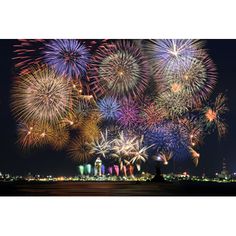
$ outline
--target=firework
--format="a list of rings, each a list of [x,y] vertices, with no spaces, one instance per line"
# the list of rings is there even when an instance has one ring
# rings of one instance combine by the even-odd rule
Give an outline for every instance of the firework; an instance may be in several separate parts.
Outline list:
[[[108,120],[116,120],[118,117],[120,108],[120,104],[118,103],[117,99],[110,97],[104,97],[106,98],[102,98],[98,103],[99,110],[101,113],[103,119]]]
[[[73,105],[73,99],[71,96],[71,91],[69,86],[65,79],[61,77],[56,76],[53,71],[47,69],[39,70],[36,69],[29,74],[22,76],[16,80],[13,86],[12,97],[13,98],[12,105],[12,109],[18,119],[22,120],[26,122],[31,121],[45,123],[56,124],[65,116],[71,111],[71,101]]]
[[[207,106],[207,107],[203,109],[203,122],[205,125],[207,130],[213,130],[216,128],[218,132],[219,137],[221,137],[225,135],[227,131],[227,126],[224,120],[224,116],[225,114],[228,110],[228,108],[226,104],[227,99],[226,98],[221,92],[216,98],[216,99],[213,105],[211,106]]]
[[[128,154],[133,156],[132,157],[129,163],[136,164],[138,171],[140,171],[142,162],[146,162],[147,158],[147,150],[153,145],[149,146],[143,146],[143,136],[140,137],[142,138],[137,138],[135,144],[134,142],[133,150]]]
[[[123,131],[121,131],[116,139],[113,140],[113,148],[112,146],[114,153],[112,155],[113,157],[121,159],[121,158],[128,157],[130,153],[133,149],[135,144],[135,142],[137,138],[136,136],[132,138],[125,136]]]
[[[62,128],[73,129],[77,129],[83,125],[83,123],[84,119],[82,115],[73,113],[68,113],[67,116],[64,117],[60,122],[61,123],[59,123]]]
[[[176,119],[177,118],[182,116],[189,111],[188,101],[187,98],[184,97],[174,93],[168,92],[163,92],[163,93],[159,95],[156,99],[156,103],[159,108],[163,110],[164,110],[165,113],[167,113],[166,118]]]
[[[110,153],[111,149],[111,141],[108,140],[108,131],[106,130],[104,135],[101,131],[100,135],[101,134],[99,139],[95,140],[91,143],[92,150],[91,153],[101,157],[106,158],[108,153]]]
[[[149,55],[150,59],[153,64],[153,69],[155,74],[161,74],[165,71],[170,69],[175,72],[179,72],[184,69],[188,69],[190,64],[191,60],[198,57],[202,52],[202,42],[198,40],[178,39],[162,39],[160,40],[150,40],[146,45],[146,50]]]
[[[39,65],[42,64],[42,56],[40,53],[44,48],[44,46],[45,40],[41,39],[20,39],[22,40],[18,40],[18,43],[14,45],[15,50],[14,51],[15,55],[14,55],[13,59],[15,62],[15,68],[20,71],[18,73],[22,75],[30,73],[30,70],[31,66]]]
[[[148,131],[145,135],[146,143],[149,145],[153,145],[150,149],[150,154],[153,156],[157,156],[161,153],[173,153],[173,157],[176,159],[183,159],[189,156],[189,148],[188,148],[190,144],[189,137],[187,130],[182,126],[175,122],[163,122],[162,124],[158,125],[155,129]]]
[[[178,120],[179,123],[183,126],[184,126],[187,131],[189,135],[189,138],[191,146],[194,147],[202,143],[203,139],[203,135],[204,135],[202,122],[196,117],[194,116],[189,116]]]
[[[134,127],[138,125],[140,121],[139,112],[139,107],[137,103],[133,100],[129,99],[125,99],[121,104],[120,110],[118,114],[118,122],[121,126],[125,128],[129,128]]]
[[[164,88],[165,90],[178,95],[187,98],[188,106],[192,107],[193,106],[198,106],[209,97],[210,94],[216,83],[216,71],[215,67],[210,58],[206,55],[202,53],[201,59],[192,59],[189,64],[188,68],[184,68],[181,72],[177,73],[173,70],[169,70],[164,73],[161,82],[162,89]]]
[[[158,156],[153,156],[153,159],[156,161],[162,161],[164,165],[168,165],[168,161],[172,158],[173,154],[172,152],[160,152]]]
[[[100,130],[98,125],[96,123],[92,122],[91,122],[88,120],[87,120],[80,129],[79,131],[82,137],[87,140],[91,142],[99,138],[100,134]]]
[[[91,83],[92,88],[97,97],[105,94],[119,98],[124,96],[129,97],[133,97],[140,96],[144,90],[147,84],[147,70],[146,61],[140,49],[133,43],[126,41],[119,41],[115,43],[107,43],[101,46],[100,46],[92,60],[89,71],[89,79]]]
[[[52,135],[50,139],[50,144],[54,150],[59,151],[57,150],[62,150],[67,144],[69,140],[69,131],[65,129],[53,129]]]
[[[97,106],[96,101],[94,99],[92,95],[84,95],[77,97],[75,101],[75,109],[74,109],[76,114],[82,115],[84,117],[88,116],[91,112],[99,110],[97,108]]]
[[[53,129],[49,126],[44,124],[30,122],[28,123],[19,123],[17,127],[18,137],[18,142],[22,148],[28,148],[37,147],[48,144],[52,138],[53,133]]]
[[[192,148],[190,147],[189,149],[192,156],[193,161],[195,165],[196,166],[197,166],[199,161],[200,155],[199,153]]]
[[[168,115],[167,111],[162,107],[158,107],[158,106],[154,101],[143,106],[141,112],[141,120],[142,128],[147,129],[151,129],[155,127],[156,127],[156,125],[163,121]]]
[[[68,153],[73,160],[80,163],[88,163],[91,159],[91,146],[90,142],[85,139],[81,138],[82,137],[77,137],[69,144]]]
[[[44,60],[49,66],[55,70],[58,75],[65,76],[69,78],[79,78],[85,75],[87,66],[89,62],[89,52],[85,45],[78,40],[70,39],[64,39],[60,40],[50,40],[45,46],[45,50],[43,51],[44,55]]]

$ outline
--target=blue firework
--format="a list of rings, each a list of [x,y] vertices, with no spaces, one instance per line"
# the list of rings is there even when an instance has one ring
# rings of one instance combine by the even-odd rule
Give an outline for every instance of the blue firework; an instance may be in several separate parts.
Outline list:
[[[202,52],[202,45],[203,45],[202,41],[189,39],[161,39],[157,40],[151,40],[146,46],[146,50],[154,64],[153,67],[155,73],[163,73],[163,71],[168,70],[179,72],[183,69],[188,68],[191,64],[192,59],[196,58],[200,56]]]
[[[98,102],[98,106],[100,111],[103,118],[109,120],[116,120],[118,117],[120,109],[120,105],[116,99],[112,97],[106,97],[104,98],[103,98]]]
[[[89,51],[84,44],[77,40],[71,39],[59,39],[57,40],[51,40],[47,43],[46,44],[44,52],[43,51],[44,57],[44,61],[58,73],[58,74],[66,76],[72,78],[76,78],[81,77],[85,75],[87,66],[89,62],[89,58],[90,56]]]
[[[174,158],[177,159],[184,159],[190,156],[189,149],[190,144],[189,143],[189,136],[186,129],[180,125],[173,122],[163,122],[154,129],[147,131],[145,137],[147,145],[153,145],[151,149],[150,150],[150,155],[157,155],[162,152],[167,152],[172,153]]]

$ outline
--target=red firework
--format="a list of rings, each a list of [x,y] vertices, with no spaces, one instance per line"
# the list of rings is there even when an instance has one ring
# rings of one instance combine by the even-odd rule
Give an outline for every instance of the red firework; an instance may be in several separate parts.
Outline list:
[[[18,74],[23,75],[28,74],[30,71],[31,66],[40,65],[42,61],[42,57],[41,52],[44,48],[44,43],[47,41],[43,39],[20,39],[22,40],[18,40],[18,43],[14,45],[15,50],[14,51],[15,55],[12,59],[16,62],[15,67],[18,71]]]

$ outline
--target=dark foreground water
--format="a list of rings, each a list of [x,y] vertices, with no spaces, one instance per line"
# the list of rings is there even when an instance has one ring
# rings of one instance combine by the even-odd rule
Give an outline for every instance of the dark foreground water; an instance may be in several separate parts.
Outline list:
[[[3,196],[236,196],[236,183],[229,183],[189,182],[167,183],[136,182],[45,182],[24,182],[22,183],[0,183],[0,195]]]

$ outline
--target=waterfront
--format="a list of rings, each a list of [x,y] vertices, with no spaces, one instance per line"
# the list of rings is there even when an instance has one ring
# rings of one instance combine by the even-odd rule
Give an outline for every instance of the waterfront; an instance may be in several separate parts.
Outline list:
[[[164,183],[140,182],[70,182],[66,182],[60,181],[62,182],[0,182],[0,195],[3,196],[236,196],[236,183],[200,182],[183,181],[172,183],[168,182]]]

